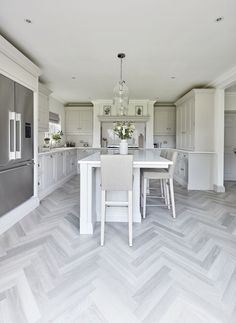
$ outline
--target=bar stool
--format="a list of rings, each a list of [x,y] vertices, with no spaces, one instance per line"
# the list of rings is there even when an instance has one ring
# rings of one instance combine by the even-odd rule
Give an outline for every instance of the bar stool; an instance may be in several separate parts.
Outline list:
[[[128,207],[128,220],[129,242],[129,246],[132,246],[132,226],[133,222],[132,215],[133,189],[133,155],[101,155],[101,246],[105,245],[104,244],[105,226],[106,206],[121,206]],[[127,201],[110,201],[106,200],[107,191],[128,191],[128,197]]]
[[[166,158],[172,161],[173,163],[174,164],[170,165],[167,171],[162,169],[149,169],[151,170],[146,169],[143,173],[143,194],[142,192],[143,198],[143,218],[147,217],[146,216],[146,210],[147,202],[146,204],[147,194],[147,182],[151,179],[157,179],[161,181],[163,188],[164,193],[165,205],[163,205],[168,207],[168,209],[172,208],[172,214],[173,218],[176,218],[175,206],[174,193],[173,181],[174,169],[177,157],[177,152],[171,149],[167,151],[167,153]],[[156,198],[160,198],[160,197],[149,195],[149,197]],[[164,206],[160,204],[161,205],[148,205],[151,206]]]

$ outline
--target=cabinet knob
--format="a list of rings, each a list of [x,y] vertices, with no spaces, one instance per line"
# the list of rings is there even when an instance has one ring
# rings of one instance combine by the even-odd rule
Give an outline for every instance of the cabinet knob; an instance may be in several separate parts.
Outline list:
[[[38,186],[40,186],[40,182],[38,182]]]

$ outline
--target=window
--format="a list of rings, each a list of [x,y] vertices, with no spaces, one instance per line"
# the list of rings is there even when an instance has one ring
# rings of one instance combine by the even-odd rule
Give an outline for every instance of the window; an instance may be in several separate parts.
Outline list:
[[[59,131],[61,131],[61,127],[59,114],[53,113],[54,112],[49,112],[49,134],[55,133]]]

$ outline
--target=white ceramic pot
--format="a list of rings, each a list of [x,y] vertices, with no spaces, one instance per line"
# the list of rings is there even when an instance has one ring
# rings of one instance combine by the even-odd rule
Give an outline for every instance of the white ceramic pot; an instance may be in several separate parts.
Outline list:
[[[122,139],[124,140],[121,140],[120,145],[120,154],[124,155],[128,154],[128,143],[126,139]]]

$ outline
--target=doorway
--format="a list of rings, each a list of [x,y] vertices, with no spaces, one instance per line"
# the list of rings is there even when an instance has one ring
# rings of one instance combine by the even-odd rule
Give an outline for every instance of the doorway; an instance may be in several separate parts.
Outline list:
[[[225,126],[224,149],[224,181],[236,181],[236,84],[225,90]]]

